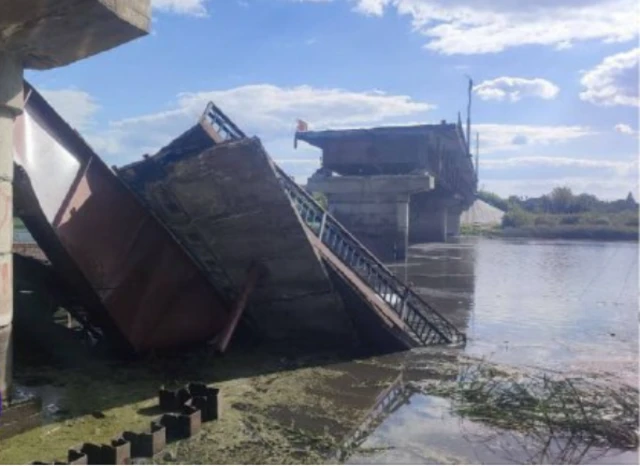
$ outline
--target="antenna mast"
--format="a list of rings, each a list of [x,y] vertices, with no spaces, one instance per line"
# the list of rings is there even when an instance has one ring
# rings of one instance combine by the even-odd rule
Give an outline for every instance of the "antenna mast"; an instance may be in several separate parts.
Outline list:
[[[476,132],[476,153],[475,162],[476,180],[480,179],[479,178],[479,132]]]
[[[467,75],[469,79],[468,95],[467,118],[466,136],[467,142],[467,150],[470,157],[471,155],[470,147],[471,127],[471,110],[472,98],[473,84],[473,80]]]

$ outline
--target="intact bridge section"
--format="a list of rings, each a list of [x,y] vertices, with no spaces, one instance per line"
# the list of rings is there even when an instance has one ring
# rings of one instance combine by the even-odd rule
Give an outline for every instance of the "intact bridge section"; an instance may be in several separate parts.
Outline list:
[[[422,125],[402,127],[384,127],[368,129],[316,131],[298,130],[295,135],[295,141],[302,141],[322,149],[322,166],[308,181],[307,190],[322,193],[327,197],[330,212],[378,256],[387,260],[404,259],[409,244],[434,241],[446,241],[448,237],[459,235],[460,215],[473,203],[477,187],[477,177],[461,124],[448,124],[444,121],[437,125]]]

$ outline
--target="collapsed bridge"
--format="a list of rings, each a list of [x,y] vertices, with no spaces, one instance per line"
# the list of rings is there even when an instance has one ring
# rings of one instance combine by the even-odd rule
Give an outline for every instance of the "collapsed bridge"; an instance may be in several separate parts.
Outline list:
[[[214,340],[222,352],[239,325],[253,335],[269,341],[318,347],[364,342],[368,347],[388,351],[434,344],[460,344],[466,336],[387,269],[366,247],[275,164],[257,138],[249,138],[219,109],[210,103],[200,121],[156,154],[114,171],[110,170],[81,137],[61,119],[32,86],[25,84],[25,111],[16,125],[16,210],[66,286],[78,295],[83,320],[124,351],[139,353]]]

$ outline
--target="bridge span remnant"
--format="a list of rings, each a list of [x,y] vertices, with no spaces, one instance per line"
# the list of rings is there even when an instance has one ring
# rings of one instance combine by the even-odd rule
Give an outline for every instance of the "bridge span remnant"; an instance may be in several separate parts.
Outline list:
[[[390,260],[404,259],[408,244],[444,240],[459,233],[460,215],[474,200],[477,187],[477,178],[461,124],[447,124],[444,120],[441,124],[347,130],[309,131],[296,131],[295,141],[301,140],[322,150],[322,165],[308,181],[307,190],[326,194],[331,213],[352,232],[375,254],[382,258]]]

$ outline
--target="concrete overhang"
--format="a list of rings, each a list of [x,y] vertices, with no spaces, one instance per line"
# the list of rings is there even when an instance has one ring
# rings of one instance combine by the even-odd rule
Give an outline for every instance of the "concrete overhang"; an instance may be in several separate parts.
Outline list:
[[[21,58],[23,68],[38,69],[47,69],[66,65],[81,59],[110,49],[144,35],[149,31],[151,12],[150,0],[0,0],[0,49]]]
[[[373,193],[378,194],[411,194],[420,192],[433,190],[435,187],[435,180],[433,176],[427,173],[422,174],[402,175],[351,176],[340,176],[321,178],[310,178],[307,187],[308,191],[330,194]]]

